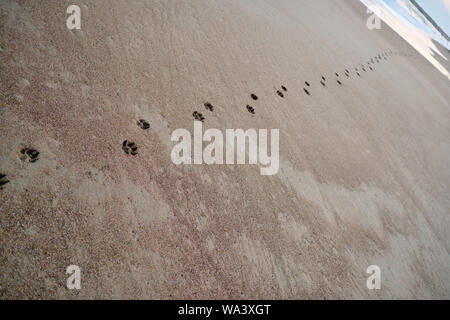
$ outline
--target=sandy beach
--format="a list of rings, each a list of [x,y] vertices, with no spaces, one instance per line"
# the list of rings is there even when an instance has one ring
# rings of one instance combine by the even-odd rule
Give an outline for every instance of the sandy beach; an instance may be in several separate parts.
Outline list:
[[[73,1],[1,0],[0,5],[0,174],[4,175],[0,193],[0,299],[428,299],[450,299],[450,81],[386,24],[379,30],[368,30],[366,7],[358,1],[232,0],[76,1],[81,9],[81,30],[68,30],[66,9]],[[175,165],[171,160],[172,132],[180,127],[193,131],[195,110],[204,116],[203,128],[279,129],[279,172],[265,177],[256,165]],[[73,264],[81,268],[82,290],[66,289],[66,267]],[[371,265],[381,266],[381,290],[368,290],[366,268]],[[136,156],[123,151],[124,140],[137,146]],[[435,56],[450,71],[449,51],[441,50],[448,60]],[[149,128],[144,130],[140,120],[148,121]],[[214,106],[213,112],[205,108],[205,102]]]

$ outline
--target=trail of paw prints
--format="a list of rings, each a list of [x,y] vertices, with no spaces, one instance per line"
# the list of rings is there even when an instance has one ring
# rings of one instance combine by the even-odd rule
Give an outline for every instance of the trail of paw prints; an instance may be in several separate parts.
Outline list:
[[[307,81],[304,82],[305,86],[303,89],[304,93],[309,96],[311,95],[310,88],[311,88],[311,84]]]
[[[18,156],[21,161],[26,162],[33,163],[39,160],[39,154],[40,154],[36,149],[30,148],[23,148],[19,151],[19,155]]]
[[[281,91],[282,89],[281,90],[277,90],[276,93],[279,97],[284,98],[285,96],[283,92]]]
[[[205,117],[203,116],[204,115],[196,111],[194,111],[192,115],[195,118],[193,119],[199,121],[203,122],[205,119]]]
[[[3,190],[3,186],[10,182],[6,177],[6,175],[1,173],[0,174],[0,190]]]
[[[137,145],[133,142],[126,140],[124,140],[122,144],[122,148],[124,152],[128,155],[130,155],[130,154],[134,156],[138,154],[138,149]]]
[[[276,89],[276,93],[279,97],[284,98],[286,94],[288,91],[286,87],[287,86],[281,85],[280,89],[274,88]]]
[[[248,104],[246,106],[246,110],[253,115],[256,113],[255,108]],[[252,93],[251,92],[250,97],[253,101],[257,101],[259,98],[256,94]]]
[[[205,118],[203,114],[197,111],[195,111],[192,113],[193,119],[197,121],[204,122]],[[211,103],[207,102],[205,102],[204,105],[205,109],[211,112],[215,111],[214,110],[214,106]]]
[[[150,124],[145,120],[143,119],[141,119],[137,121],[137,124],[141,129],[146,130],[150,128]]]
[[[367,72],[367,68],[365,64],[361,64],[361,69],[365,72]]]
[[[393,55],[404,55],[400,53],[395,53],[390,51],[378,54],[371,58],[366,62],[354,68],[357,77],[362,77],[362,72],[375,71],[374,65],[387,60],[388,56]],[[346,78],[352,78],[351,73],[349,69],[345,69],[345,71],[342,76],[337,72],[333,73],[336,77],[336,81],[338,85],[342,86],[343,84],[344,74]],[[278,96],[282,98],[286,98],[287,88],[283,85],[279,88],[275,88],[275,91]],[[195,120],[204,122],[205,118],[202,114],[197,111],[193,111],[193,116]],[[311,84],[307,81],[305,81],[305,86],[303,89],[304,93],[309,96],[311,95],[310,88],[311,90]],[[246,106],[247,111],[252,114],[255,114],[255,108],[248,103]],[[213,105],[207,102],[204,105],[207,111],[213,112],[214,110]],[[327,87],[327,82],[326,78],[322,75],[320,83],[323,87]],[[258,101],[259,97],[255,94],[251,92],[250,97],[253,101]]]
[[[251,113],[251,114],[255,114],[255,110],[252,106],[248,105],[246,107],[247,111]]]
[[[354,68],[354,72],[358,77],[362,77],[362,74],[371,71],[373,72],[376,71],[375,65],[383,62],[388,61],[391,56],[401,56],[414,57],[414,56],[398,52],[394,52],[392,51],[388,51],[376,54],[374,57],[368,58],[367,62],[359,64],[359,66]],[[337,78],[336,80],[339,85],[342,85],[342,78],[338,78],[342,75],[336,72],[335,75]],[[351,74],[349,70],[345,68],[345,75],[347,78],[351,78]],[[325,88],[326,83],[323,78],[320,82]]]
[[[214,110],[214,107],[211,103],[207,102],[205,103],[204,104],[205,108],[211,112],[215,111]]]
[[[342,83],[340,79],[339,80],[340,74],[336,72],[335,75],[337,77],[336,82],[340,85],[342,85]]]

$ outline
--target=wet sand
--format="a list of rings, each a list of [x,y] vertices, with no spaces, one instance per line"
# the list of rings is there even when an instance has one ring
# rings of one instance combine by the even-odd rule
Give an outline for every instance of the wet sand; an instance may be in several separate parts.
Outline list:
[[[384,23],[381,30],[368,31],[366,8],[357,1],[234,0],[230,1],[193,0],[175,1],[81,1],[82,30],[68,30],[66,25],[68,1],[4,1],[0,2],[0,82],[0,172],[8,181],[0,189],[0,298],[35,298],[238,299],[333,299],[450,298],[450,107],[449,80]],[[280,129],[280,172],[274,176],[261,176],[258,166],[247,165],[175,166],[170,159],[172,131],[179,128],[193,129],[193,111],[203,113],[205,128]],[[82,290],[67,290],[65,268],[73,263],[82,268]],[[379,264],[382,274],[382,290],[368,291],[366,267]],[[137,155],[124,153],[123,141],[137,145]],[[136,121],[145,119],[151,127],[145,130]],[[276,93],[283,85],[287,90],[282,98]],[[379,61],[368,65],[372,58],[385,53]],[[204,108],[206,101],[214,106],[213,112]],[[247,105],[253,106],[255,114],[248,112]]]

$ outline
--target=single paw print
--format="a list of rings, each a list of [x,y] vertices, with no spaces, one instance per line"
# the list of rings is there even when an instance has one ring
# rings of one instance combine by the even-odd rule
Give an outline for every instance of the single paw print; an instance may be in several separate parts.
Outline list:
[[[145,120],[144,119],[140,119],[137,123],[140,128],[144,130],[146,130],[150,128],[150,124]]]
[[[194,111],[193,114],[192,114],[195,120],[203,122],[205,119],[205,117],[200,113],[196,111]]]
[[[320,81],[320,82],[324,88],[325,86],[326,88],[326,85],[324,81]]]
[[[284,95],[281,91],[277,90],[277,92],[276,92],[278,96],[279,96],[283,98],[284,98]]]
[[[342,82],[339,80],[337,80],[337,83],[340,85],[342,85]]]
[[[322,78],[321,78],[324,83],[326,80],[326,79],[323,75]]]
[[[135,143],[127,140],[125,140],[124,142],[123,140],[122,148],[126,154],[130,154],[134,156],[138,154],[137,150],[138,148]]]
[[[4,185],[10,182],[9,179],[8,181],[5,174],[0,174],[0,190],[4,189],[3,188],[3,184]]]
[[[288,91],[286,87],[283,85],[281,87],[283,91],[287,92]]]
[[[305,81],[305,85],[309,87],[310,87],[310,83],[307,81]]]
[[[213,112],[214,110],[214,108],[212,104],[208,102],[204,104],[205,108],[210,111]]]
[[[22,161],[26,161],[32,163],[33,163],[39,160],[39,154],[40,154],[37,150],[30,148],[22,148],[19,153],[19,159]]]
[[[250,95],[252,99],[256,101],[257,99],[258,101],[258,96],[252,93],[251,95]]]
[[[304,87],[304,92],[308,95],[310,95],[310,92],[305,88]]]
[[[248,105],[247,104],[246,108],[248,111],[249,112],[252,114],[255,114],[255,110],[252,106]]]

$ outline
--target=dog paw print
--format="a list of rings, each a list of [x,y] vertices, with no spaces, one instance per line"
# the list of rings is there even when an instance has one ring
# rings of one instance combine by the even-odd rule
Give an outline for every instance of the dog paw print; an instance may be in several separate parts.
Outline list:
[[[288,91],[286,87],[283,85],[282,84],[281,89],[286,92]]]
[[[322,81],[324,81],[325,83],[326,79],[324,76],[323,76],[321,77]]]
[[[321,85],[324,87],[326,87],[326,85],[324,81],[322,81],[324,80],[320,81]]]
[[[309,87],[310,87],[310,83],[307,81],[305,81],[305,85]]]
[[[278,91],[276,92],[278,96],[281,96],[279,97],[284,98],[284,96],[283,92],[280,91],[280,90],[276,90]]]
[[[214,108],[212,104],[208,102],[204,104],[205,108],[210,111],[213,112],[214,110]]]
[[[251,95],[250,95],[252,99],[256,101],[257,99],[258,101],[258,96],[252,93]]]
[[[335,73],[336,77],[339,77],[339,73]]]
[[[200,113],[196,111],[194,111],[193,114],[192,114],[195,120],[203,122],[205,119],[205,117]]]
[[[125,140],[124,142],[123,140],[122,148],[126,154],[130,154],[134,156],[138,154],[137,148],[138,150],[138,148],[135,143],[127,140]]]
[[[0,190],[2,190],[4,185],[10,182],[9,179],[8,181],[5,174],[0,174]]]
[[[310,93],[306,88],[305,89],[304,87],[304,91],[309,97]]]
[[[252,114],[255,114],[255,110],[252,106],[248,105],[247,104],[246,108],[248,111],[249,112]]]
[[[22,148],[19,153],[19,158],[21,161],[33,163],[39,160],[39,154],[40,154],[37,150],[30,148]]]
[[[337,80],[337,83],[340,85],[342,85],[342,82],[339,80]]]
[[[137,124],[141,129],[146,130],[150,128],[150,124],[145,120],[143,119],[139,119],[141,120],[137,121]]]

